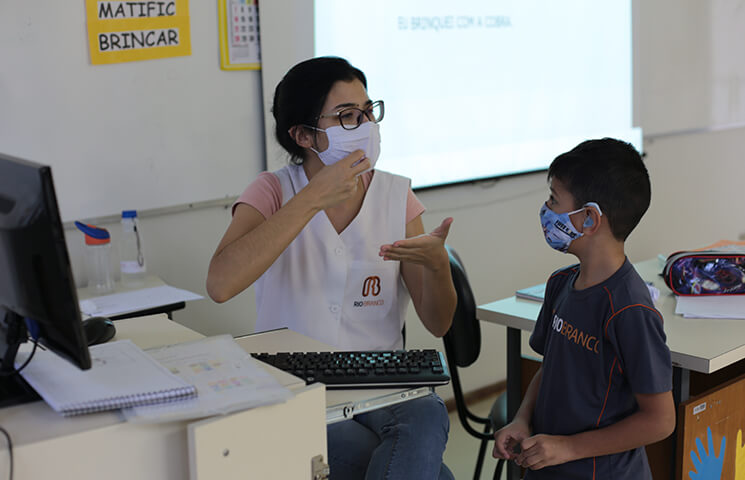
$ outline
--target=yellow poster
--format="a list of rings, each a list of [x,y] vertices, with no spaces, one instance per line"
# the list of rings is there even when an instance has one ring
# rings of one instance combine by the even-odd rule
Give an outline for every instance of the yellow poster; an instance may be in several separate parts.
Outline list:
[[[183,56],[189,56],[191,52],[190,31],[190,20],[187,0],[142,1],[120,0],[107,1],[99,0],[86,0],[87,23],[91,63],[95,65]]]

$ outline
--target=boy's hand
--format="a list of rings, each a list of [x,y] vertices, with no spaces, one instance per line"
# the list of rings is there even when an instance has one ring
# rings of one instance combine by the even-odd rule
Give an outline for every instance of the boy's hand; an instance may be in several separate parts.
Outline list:
[[[564,436],[539,434],[525,439],[520,444],[522,451],[515,459],[515,462],[524,468],[536,470],[553,465],[562,464],[575,459],[571,450],[571,444],[568,437]]]
[[[495,438],[495,443],[492,455],[494,458],[503,459],[513,459],[517,457],[520,452],[520,445],[523,440],[528,438],[531,434],[530,428],[526,423],[516,418],[515,420],[493,434]]]

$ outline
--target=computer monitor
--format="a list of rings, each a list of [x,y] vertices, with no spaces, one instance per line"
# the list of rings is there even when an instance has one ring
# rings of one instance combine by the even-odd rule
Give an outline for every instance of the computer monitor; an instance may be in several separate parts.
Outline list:
[[[81,318],[74,280],[59,213],[50,167],[24,160],[0,153],[0,359],[0,407],[20,403],[35,395],[15,371],[14,360],[19,346],[30,336],[38,339],[39,343],[82,369],[91,368],[91,362]]]

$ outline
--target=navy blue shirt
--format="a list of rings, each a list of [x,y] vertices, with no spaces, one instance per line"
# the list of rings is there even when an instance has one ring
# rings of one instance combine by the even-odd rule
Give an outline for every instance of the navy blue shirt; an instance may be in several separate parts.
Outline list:
[[[620,269],[604,282],[583,290],[574,290],[574,284],[579,274],[579,264],[556,271],[547,282],[545,299],[530,340],[531,347],[543,356],[542,377],[532,420],[533,434],[570,435],[611,425],[632,414],[638,409],[634,394],[652,394],[670,391],[672,387],[672,367],[661,315],[654,307],[647,287],[627,258]],[[643,447],[628,452],[579,460],[527,473],[525,479],[652,479]]]

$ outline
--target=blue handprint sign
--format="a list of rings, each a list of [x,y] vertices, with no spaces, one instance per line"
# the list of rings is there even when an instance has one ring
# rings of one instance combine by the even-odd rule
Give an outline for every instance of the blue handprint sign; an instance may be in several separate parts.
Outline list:
[[[696,437],[696,441],[698,456],[694,450],[691,450],[690,455],[696,472],[690,470],[688,474],[691,480],[721,480],[722,469],[724,460],[724,455],[726,443],[726,436],[722,436],[721,445],[719,451],[719,456],[715,455],[713,442],[711,428],[707,426],[708,453],[704,447],[700,439]]]

